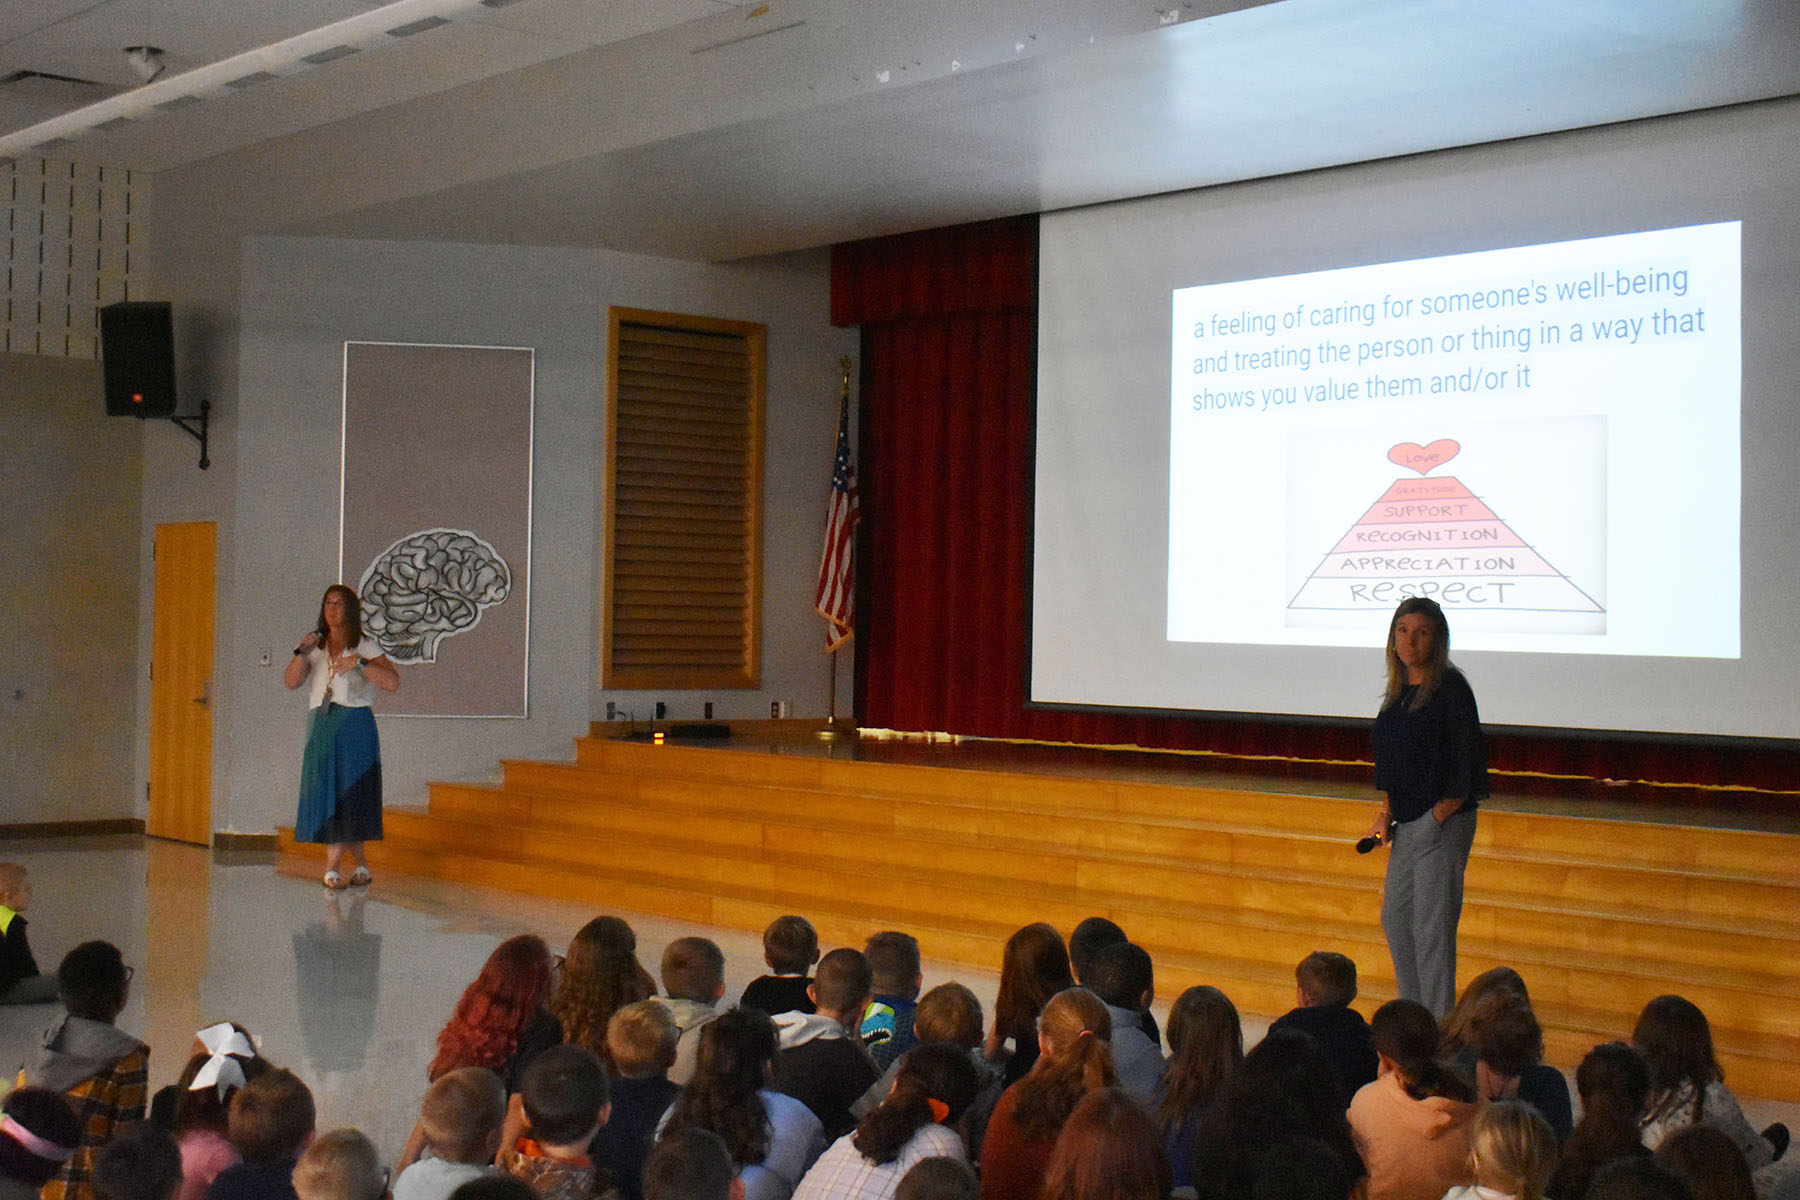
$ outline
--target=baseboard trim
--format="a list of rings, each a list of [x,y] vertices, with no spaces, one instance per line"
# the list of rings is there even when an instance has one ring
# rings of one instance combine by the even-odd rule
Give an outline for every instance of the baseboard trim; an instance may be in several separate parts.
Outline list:
[[[213,850],[225,852],[275,852],[278,848],[278,835],[274,833],[243,833],[218,831],[213,834]]]
[[[145,822],[140,819],[107,819],[101,820],[37,822],[0,824],[0,839],[25,838],[49,838],[133,834],[142,835],[145,831]]]

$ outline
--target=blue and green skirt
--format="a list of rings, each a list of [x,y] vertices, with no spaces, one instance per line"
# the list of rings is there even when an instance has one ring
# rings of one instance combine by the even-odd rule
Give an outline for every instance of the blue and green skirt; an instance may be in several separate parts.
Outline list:
[[[378,737],[371,709],[326,703],[312,710],[304,758],[294,840],[305,843],[339,843],[378,840],[382,837],[381,775]]]

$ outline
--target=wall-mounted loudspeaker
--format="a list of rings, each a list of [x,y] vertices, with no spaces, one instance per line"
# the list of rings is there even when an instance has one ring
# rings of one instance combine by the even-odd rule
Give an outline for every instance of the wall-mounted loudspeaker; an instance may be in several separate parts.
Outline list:
[[[169,302],[129,301],[106,306],[100,309],[101,353],[107,414],[143,417],[172,417],[176,409],[171,311]]]

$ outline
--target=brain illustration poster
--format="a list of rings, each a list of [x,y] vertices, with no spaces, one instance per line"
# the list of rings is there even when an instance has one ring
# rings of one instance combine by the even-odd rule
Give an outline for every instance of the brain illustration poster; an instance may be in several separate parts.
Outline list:
[[[340,579],[356,587],[363,600],[364,629],[402,669],[403,688],[383,709],[383,716],[525,717],[527,709],[534,352],[521,348],[350,342],[345,344]]]

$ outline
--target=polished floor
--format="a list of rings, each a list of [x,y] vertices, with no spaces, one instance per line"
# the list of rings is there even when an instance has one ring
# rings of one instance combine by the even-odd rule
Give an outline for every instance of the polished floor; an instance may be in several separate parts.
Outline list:
[[[152,1088],[173,1081],[191,1050],[194,1031],[217,1020],[234,1019],[253,1031],[266,1057],[297,1072],[315,1091],[321,1129],[355,1125],[370,1135],[389,1160],[397,1156],[416,1113],[437,1033],[459,995],[498,941],[519,932],[537,932],[558,952],[595,912],[584,906],[410,877],[386,876],[365,892],[327,893],[312,879],[278,874],[269,856],[218,856],[202,848],[136,837],[0,841],[0,859],[24,863],[32,876],[31,940],[41,964],[49,968],[78,941],[101,937],[118,945],[135,969],[131,999],[118,1024],[150,1043]],[[727,953],[727,1002],[764,969],[755,935],[623,912],[639,936],[639,957],[654,974],[666,941],[689,934],[711,936]],[[57,1010],[47,1007],[0,1009],[0,1065],[11,1075]],[[991,1006],[998,976],[957,967],[953,973],[926,960],[926,987],[957,977]],[[1800,1122],[1800,1104],[1747,1102],[1753,1120]],[[1246,1038],[1261,1037],[1261,1024],[1247,1021]]]

